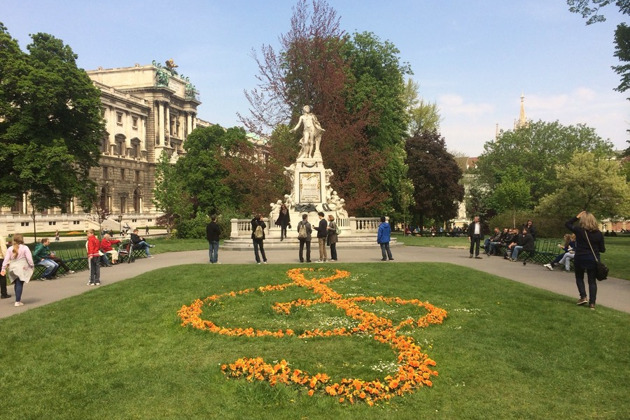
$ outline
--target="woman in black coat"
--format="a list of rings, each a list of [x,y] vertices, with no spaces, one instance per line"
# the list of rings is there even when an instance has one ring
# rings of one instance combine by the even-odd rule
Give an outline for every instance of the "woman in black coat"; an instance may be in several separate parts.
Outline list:
[[[605,252],[604,236],[599,229],[597,221],[591,212],[582,211],[575,217],[566,222],[565,226],[576,235],[576,245],[574,261],[576,283],[580,296],[577,305],[582,305],[588,302],[591,309],[595,309],[597,289],[596,273],[597,269],[597,262],[600,258],[600,253]],[[589,289],[588,300],[584,282],[584,275],[585,271],[587,274]],[[577,227],[574,223],[579,220]]]
[[[290,217],[288,209],[285,204],[282,204],[280,209],[278,218],[275,222],[276,225],[281,227],[281,241],[287,237],[287,228],[290,224]]]

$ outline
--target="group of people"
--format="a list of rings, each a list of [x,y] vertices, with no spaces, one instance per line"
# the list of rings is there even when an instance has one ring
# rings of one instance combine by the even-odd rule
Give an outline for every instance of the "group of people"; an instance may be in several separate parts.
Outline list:
[[[565,227],[573,233],[564,235],[564,242],[558,246],[563,250],[550,263],[543,266],[552,271],[555,266],[564,266],[565,271],[570,271],[571,260],[574,264],[575,276],[579,297],[576,305],[584,305],[588,304],[591,309],[595,309],[597,290],[597,264],[601,259],[600,254],[605,252],[604,234],[599,230],[597,221],[593,214],[586,211],[583,211],[565,223]],[[535,249],[536,230],[531,219],[520,230],[506,228],[501,231],[495,227],[493,235],[486,239],[484,243],[485,252],[489,256],[498,254],[500,249],[505,249],[503,257],[512,261],[517,261],[520,251],[526,251],[527,255],[523,261],[524,266]],[[479,217],[475,217],[468,229],[468,236],[470,240],[470,253],[469,258],[479,258],[479,244],[483,236]],[[585,274],[588,282],[588,294],[585,285]]]
[[[327,261],[338,261],[338,255],[336,246],[340,230],[332,214],[327,216],[322,212],[318,212],[319,223],[315,227],[308,220],[308,214],[303,214],[302,219],[296,226],[297,236],[299,243],[299,262],[311,263],[311,244],[314,230],[315,231],[318,244],[319,258],[315,263],[323,263]],[[251,221],[251,235],[254,251],[255,260],[257,264],[266,264],[268,260],[264,249],[265,233],[267,226],[263,219],[262,214],[257,214]],[[206,235],[209,245],[209,259],[211,264],[218,264],[218,252],[221,229],[217,221],[217,216],[213,215],[210,222],[206,228]],[[381,248],[382,256],[382,261],[394,260],[389,246],[391,234],[391,228],[385,217],[381,217],[381,223],[378,228],[377,241]],[[281,241],[286,239],[286,228],[289,222],[288,212],[283,216],[281,211],[277,225],[286,227],[281,232]],[[330,258],[328,258],[328,248],[330,252]]]

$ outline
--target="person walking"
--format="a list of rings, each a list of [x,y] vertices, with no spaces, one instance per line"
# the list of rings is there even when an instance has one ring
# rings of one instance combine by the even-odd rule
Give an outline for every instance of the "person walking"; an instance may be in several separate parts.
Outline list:
[[[385,215],[380,217],[381,222],[378,228],[377,237],[377,242],[380,246],[382,254],[382,258],[381,261],[394,260],[389,246],[391,235],[391,228],[389,224],[386,220]]]
[[[473,258],[473,252],[475,257],[475,258],[479,258],[480,246],[481,239],[483,239],[482,228],[480,221],[479,216],[475,216],[473,222],[469,225],[468,230],[468,237],[470,241],[470,253],[469,258]]]
[[[253,241],[253,245],[254,249],[255,257],[257,264],[261,264],[260,256],[262,256],[262,260],[264,264],[267,264],[267,260],[264,249],[264,245],[265,233],[266,225],[263,220],[262,214],[258,214],[253,218],[251,222],[252,232],[251,237]]]
[[[338,243],[337,225],[334,221],[335,219],[332,214],[328,216],[327,237],[327,243],[330,247],[330,252],[331,256],[330,261],[338,261],[337,255],[336,246],[337,241]]]
[[[0,276],[8,275],[10,281],[14,283],[15,299],[15,306],[17,307],[25,305],[21,301],[24,284],[29,282],[34,270],[34,265],[31,251],[24,243],[22,234],[14,234],[12,240],[12,247],[8,250],[3,261]]]
[[[0,268],[4,262],[5,257],[7,254],[7,247],[4,232],[0,231]],[[0,298],[3,299],[9,298],[12,296],[8,292],[7,288],[6,277],[3,273],[0,277]]]
[[[306,262],[309,263],[311,262],[311,241],[312,227],[308,220],[308,215],[303,213],[302,220],[297,224],[298,239],[300,244],[299,249],[299,258],[300,262],[305,262],[304,258],[303,251],[306,246]]]
[[[327,223],[325,219],[325,214],[322,212],[318,212],[319,221],[319,225],[313,228],[318,231],[317,236],[319,248],[319,259],[317,262],[321,263],[322,262],[326,262],[327,256],[326,248],[327,228]]]
[[[590,308],[594,310],[596,302],[597,288],[596,271],[597,273],[597,263],[600,259],[600,254],[605,252],[604,236],[598,227],[597,221],[593,214],[582,210],[576,217],[566,221],[565,226],[576,235],[576,244],[574,260],[574,264],[576,283],[580,297],[576,305],[583,305],[588,303]],[[584,281],[584,275],[586,271],[589,288],[588,299],[586,292]],[[576,220],[580,222],[575,226]]]
[[[88,229],[87,234],[87,246],[88,264],[90,268],[90,276],[89,280],[87,284],[90,286],[100,286],[100,242],[96,236],[93,229]]]
[[[217,222],[217,218],[216,214],[211,216],[211,221],[206,227],[206,234],[207,240],[209,244],[209,262],[213,264],[218,263],[218,254],[221,229]]]
[[[287,237],[287,227],[290,227],[290,215],[287,206],[283,203],[281,206],[277,220],[275,221],[275,225],[280,226],[281,230],[281,241]]]

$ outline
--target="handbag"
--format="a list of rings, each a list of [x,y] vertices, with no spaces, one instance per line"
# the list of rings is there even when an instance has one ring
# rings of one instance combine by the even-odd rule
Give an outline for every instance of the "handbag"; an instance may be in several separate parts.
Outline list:
[[[596,278],[599,282],[600,281],[607,279],[608,271],[609,273],[609,268],[599,259],[598,259],[596,254],[595,254],[589,239],[588,234],[585,230],[584,232],[588,243],[591,250],[596,261]]]

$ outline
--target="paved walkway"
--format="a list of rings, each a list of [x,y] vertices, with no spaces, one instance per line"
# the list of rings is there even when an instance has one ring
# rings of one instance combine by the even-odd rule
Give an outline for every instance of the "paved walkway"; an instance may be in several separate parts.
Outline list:
[[[405,246],[398,246],[392,249],[395,261],[381,263],[392,264],[403,262],[444,262],[469,267],[526,284],[578,299],[574,273],[566,273],[559,270],[549,271],[540,265],[532,264],[511,263],[499,257],[494,257],[479,259],[468,259],[468,250]],[[33,281],[25,285],[22,302],[26,305],[19,307],[14,307],[14,297],[0,300],[0,319],[5,317],[72,296],[88,292],[96,287],[86,286],[89,272],[83,271],[51,281]],[[123,264],[101,269],[102,288],[112,283],[134,277],[148,271],[183,264],[208,264],[208,251],[203,251],[183,252],[158,254],[152,259],[139,259],[131,264]],[[598,284],[597,304],[630,313],[630,281],[610,278]],[[345,262],[380,262],[380,249],[376,247],[372,249],[358,249],[337,248],[341,262],[327,264],[341,265]],[[219,250],[219,261],[223,264],[241,264],[248,263],[255,265],[253,251],[233,251]],[[298,250],[278,250],[268,249],[267,256],[270,264],[283,263],[300,265],[297,258]],[[13,295],[13,287],[9,286],[9,293]]]

